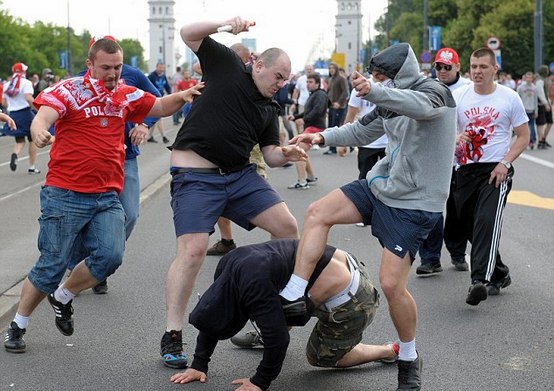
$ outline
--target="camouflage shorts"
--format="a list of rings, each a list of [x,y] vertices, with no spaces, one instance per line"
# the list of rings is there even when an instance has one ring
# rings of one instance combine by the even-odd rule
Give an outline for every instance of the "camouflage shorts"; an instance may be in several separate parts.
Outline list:
[[[263,158],[263,157],[259,144],[256,144],[253,148],[250,154],[250,163],[255,164],[257,173],[265,179],[267,180],[268,179],[268,175],[266,169],[266,164]]]
[[[316,310],[315,314],[319,319],[310,336],[306,349],[307,360],[312,366],[327,367],[336,367],[338,362],[360,342],[364,331],[373,320],[379,304],[379,294],[370,281],[367,273],[363,264],[358,263],[360,272],[359,286],[355,295],[351,295],[351,300],[329,311],[321,307]]]

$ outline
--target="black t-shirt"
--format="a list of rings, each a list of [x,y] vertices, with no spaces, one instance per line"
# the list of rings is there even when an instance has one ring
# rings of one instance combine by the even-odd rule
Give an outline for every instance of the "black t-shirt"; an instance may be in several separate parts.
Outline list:
[[[281,239],[237,248],[221,258],[215,272],[214,282],[202,296],[199,302],[190,315],[189,322],[199,330],[192,368],[205,372],[208,372],[208,363],[219,340],[230,338],[241,330],[250,318],[255,321],[261,332],[264,342],[263,358],[251,380],[256,385],[265,390],[280,373],[290,338],[285,318],[278,293],[285,287],[293,272],[298,241],[291,239]],[[307,292],[330,261],[336,248],[327,245],[309,280]]]
[[[196,53],[199,59],[203,74],[202,80],[207,83],[200,96],[195,97],[191,110],[178,133],[172,148],[179,150],[189,149],[223,169],[232,171],[241,169],[249,163],[249,155],[254,145],[259,143],[261,148],[270,145],[279,145],[279,132],[278,119],[279,105],[259,92],[253,80],[251,67],[244,65],[239,57],[230,49],[207,36],[203,41]]]

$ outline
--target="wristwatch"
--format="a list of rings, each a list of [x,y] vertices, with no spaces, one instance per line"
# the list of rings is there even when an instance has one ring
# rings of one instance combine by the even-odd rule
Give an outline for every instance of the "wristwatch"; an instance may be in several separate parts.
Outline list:
[[[509,161],[505,160],[501,160],[500,163],[504,165],[508,170],[512,167],[512,165]]]

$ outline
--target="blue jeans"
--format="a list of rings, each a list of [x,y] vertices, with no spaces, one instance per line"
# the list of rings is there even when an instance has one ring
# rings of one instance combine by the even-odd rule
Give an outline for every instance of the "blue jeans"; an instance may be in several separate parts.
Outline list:
[[[527,112],[528,120],[528,124],[530,132],[530,142],[534,144],[535,144],[537,140],[537,136],[536,134],[534,112]]]
[[[95,279],[102,281],[115,272],[122,262],[125,244],[125,233],[124,229],[125,217],[118,195],[115,191],[103,193],[87,194],[49,186],[44,186],[40,192],[41,214],[39,221],[40,227],[38,241],[40,257],[29,273],[28,278],[37,289],[45,293],[51,293],[55,291],[61,281],[70,261],[79,251],[83,253],[81,259],[88,255],[86,265]]]
[[[125,223],[126,240],[129,238],[135,226],[139,216],[140,196],[140,185],[138,169],[138,163],[136,158],[131,159],[126,159],[124,165],[124,187],[119,197],[126,216]]]

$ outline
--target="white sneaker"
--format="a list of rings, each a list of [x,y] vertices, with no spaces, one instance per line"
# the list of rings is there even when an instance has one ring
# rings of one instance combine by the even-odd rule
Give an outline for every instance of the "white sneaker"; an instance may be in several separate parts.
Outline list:
[[[298,181],[293,184],[289,186],[288,185],[288,189],[297,189],[304,190],[309,189],[309,186],[307,182],[303,183],[302,183]]]

